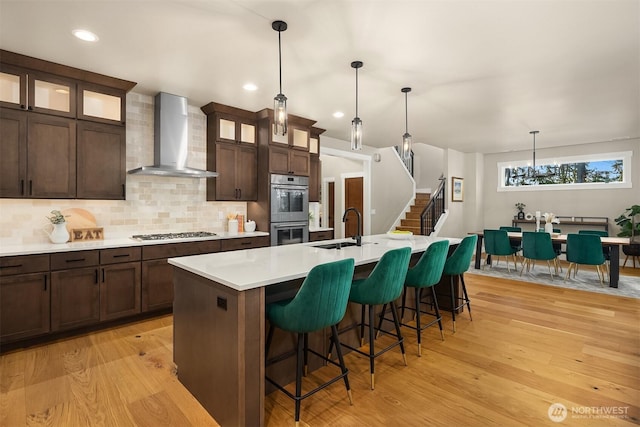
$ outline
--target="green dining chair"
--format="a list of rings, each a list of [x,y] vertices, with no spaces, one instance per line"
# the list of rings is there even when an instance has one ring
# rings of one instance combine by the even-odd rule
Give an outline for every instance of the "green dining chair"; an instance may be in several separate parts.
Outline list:
[[[411,255],[411,247],[403,247],[385,252],[367,278],[352,281],[349,301],[361,305],[361,319],[360,323],[340,332],[340,334],[359,326],[360,332],[360,346],[364,345],[364,328],[368,326],[369,334],[369,348],[367,353],[345,343],[341,345],[369,358],[370,366],[370,384],[372,391],[375,387],[375,358],[399,345],[405,366],[407,365],[404,344],[404,339],[401,332],[395,301],[401,295]],[[375,329],[374,317],[376,306],[383,305],[383,314],[387,304],[390,305],[396,333],[396,341],[376,353],[374,333]],[[368,324],[365,321],[365,309],[368,309]],[[329,359],[334,346],[331,342],[329,349]]]
[[[523,228],[519,227],[507,226],[500,226],[499,229],[502,230],[507,231],[507,233],[512,232],[516,232],[521,233]],[[510,239],[511,246],[516,250],[516,253],[521,251],[522,250],[521,241],[517,239]]]
[[[508,271],[510,272],[509,261],[509,256],[513,260],[515,269],[517,270],[517,262],[516,253],[520,250],[512,246],[506,230],[499,230],[485,229],[483,233],[485,240],[484,239],[485,252],[487,256],[486,263],[489,266],[489,259],[495,257],[496,257],[496,264],[500,257],[504,257],[507,264]]]
[[[567,261],[570,263],[566,273],[565,280],[570,277],[571,270],[574,269],[574,277],[577,275],[578,265],[590,265],[595,266],[601,284],[603,284],[605,279],[604,271],[601,270],[601,266],[606,268],[606,261],[602,249],[602,245],[600,235],[584,233],[582,234],[567,234],[566,253]]]
[[[401,319],[404,319],[405,309],[414,311],[415,315],[415,326],[409,323],[402,323],[403,326],[416,330],[418,347],[418,356],[421,357],[421,333],[423,330],[437,322],[439,327],[442,340],[444,340],[444,336],[441,316],[435,291],[435,285],[440,282],[447,257],[449,243],[448,239],[431,243],[416,264],[408,270],[404,284],[406,289],[403,294]],[[426,311],[421,308],[422,300],[424,296],[421,291],[423,290],[430,289],[431,302],[435,312]],[[408,307],[406,303],[406,298],[407,292],[412,288],[415,293],[415,308]],[[422,314],[433,316],[434,319],[423,325],[422,322]]]
[[[536,260],[547,261],[548,266],[551,277],[553,280],[554,274],[551,269],[551,262],[552,260],[556,276],[558,273],[559,264],[557,254],[553,246],[550,234],[542,232],[523,232],[522,237],[523,259],[523,263],[520,275],[522,276],[526,265],[527,273],[534,266]]]
[[[607,231],[601,230],[580,230],[579,229],[578,234],[592,234],[597,235],[601,237],[608,237],[609,235]],[[610,248],[608,247],[602,247],[602,251],[606,261],[610,261]]]
[[[267,380],[295,401],[295,424],[299,426],[300,414],[300,402],[318,391],[343,378],[350,403],[353,403],[348,377],[348,372],[344,360],[336,326],[345,315],[354,271],[354,259],[351,258],[315,266],[308,274],[294,298],[266,305],[266,315],[270,324],[265,349],[266,367],[287,358],[282,356],[269,360],[268,355],[275,328],[297,334],[295,395],[267,376]],[[341,374],[303,395],[302,390],[303,362],[305,364],[309,352],[341,369]],[[320,330],[331,327],[331,341],[336,347],[339,364],[308,347],[308,333]]]
[[[456,332],[456,311],[467,305],[471,322],[472,320],[470,302],[464,280],[464,274],[469,268],[477,243],[478,235],[474,234],[463,238],[460,243],[451,255],[447,259],[443,271],[443,275],[450,276],[451,309],[453,326],[453,331]],[[460,278],[463,295],[456,295],[455,288],[455,280],[456,276]]]

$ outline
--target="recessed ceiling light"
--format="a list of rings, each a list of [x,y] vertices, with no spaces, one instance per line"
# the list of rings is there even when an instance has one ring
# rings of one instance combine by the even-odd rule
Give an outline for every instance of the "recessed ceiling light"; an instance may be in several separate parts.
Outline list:
[[[338,118],[342,118],[344,115],[344,113],[340,111],[337,111],[333,113],[333,117]]]
[[[243,89],[247,91],[256,91],[258,87],[255,84],[251,83],[247,83],[243,85]]]
[[[98,36],[90,31],[82,29],[76,29],[72,31],[72,34],[76,37],[82,40],[90,42],[95,42],[99,40]]]

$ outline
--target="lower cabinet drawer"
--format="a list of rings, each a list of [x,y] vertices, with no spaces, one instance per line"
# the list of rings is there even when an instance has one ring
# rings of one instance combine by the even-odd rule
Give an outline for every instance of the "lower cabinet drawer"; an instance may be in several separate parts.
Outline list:
[[[90,250],[88,251],[77,251],[58,253],[51,254],[51,270],[64,270],[72,268],[77,268],[95,266],[99,264],[99,250]]]
[[[258,236],[256,237],[251,237],[239,238],[227,239],[221,240],[221,251],[232,251],[236,250],[263,247],[269,246],[269,236]]]
[[[22,274],[40,272],[48,272],[50,268],[49,254],[41,254],[39,255],[28,255],[4,257],[0,258],[0,276],[6,276],[18,274]]]

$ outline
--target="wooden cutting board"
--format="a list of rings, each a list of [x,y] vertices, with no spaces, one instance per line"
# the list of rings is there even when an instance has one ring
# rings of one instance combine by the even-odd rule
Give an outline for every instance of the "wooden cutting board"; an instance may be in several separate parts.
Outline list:
[[[90,228],[94,228],[97,226],[95,218],[93,214],[86,210],[81,208],[70,208],[60,211],[65,217],[67,229],[71,232],[72,229]]]

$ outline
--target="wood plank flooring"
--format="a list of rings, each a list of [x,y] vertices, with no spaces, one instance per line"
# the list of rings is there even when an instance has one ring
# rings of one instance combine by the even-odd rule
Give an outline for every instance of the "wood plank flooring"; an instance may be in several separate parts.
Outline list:
[[[418,358],[415,332],[404,328],[408,365],[404,366],[398,348],[376,359],[376,390],[369,390],[368,360],[353,353],[346,356],[355,405],[350,406],[342,383],[337,383],[302,402],[302,425],[317,426],[453,426],[505,426],[562,425],[589,426],[640,424],[640,300],[466,274],[465,278],[472,302],[473,322],[465,312],[457,318],[457,332],[453,334],[449,314],[445,314],[445,341],[441,341],[437,325],[423,332],[423,356]],[[172,317],[168,315],[150,320],[36,347],[0,355],[0,426],[213,426],[218,425],[178,381],[172,361]],[[293,402],[281,392],[274,392],[266,398],[266,426],[293,426]],[[560,424],[552,423],[547,412],[552,403],[562,403],[568,410],[568,417]],[[332,375],[334,367],[324,367],[305,378],[306,389]],[[616,417],[603,418],[602,411],[617,411]],[[383,336],[379,339],[382,344],[390,338]]]

